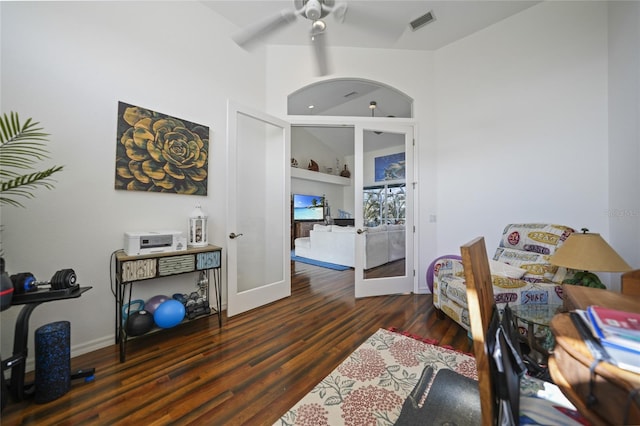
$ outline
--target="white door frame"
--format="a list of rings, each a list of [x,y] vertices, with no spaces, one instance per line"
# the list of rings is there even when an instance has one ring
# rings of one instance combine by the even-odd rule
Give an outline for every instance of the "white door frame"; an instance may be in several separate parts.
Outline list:
[[[414,141],[417,137],[417,124],[413,119],[378,117],[353,117],[331,116],[287,116],[286,119],[292,126],[319,126],[338,127],[342,126],[347,127],[373,129],[378,129],[391,131],[396,130],[400,127],[411,127],[413,130],[413,135]],[[413,182],[406,181],[407,188],[411,187],[414,195],[413,200],[413,206],[412,210],[414,217],[413,229],[407,229],[406,232],[413,232],[412,259],[413,271],[406,271],[412,275],[413,289],[413,293],[419,293],[419,280],[417,268],[419,264],[418,261],[419,252],[418,229],[418,212],[417,207],[419,204],[417,185],[417,175],[416,160],[418,157],[416,142],[412,143],[413,149],[413,164],[408,166],[412,168]],[[384,285],[379,285],[372,282],[372,294],[358,294],[357,297],[365,297],[371,295],[391,294],[394,292],[388,292],[388,287]],[[356,281],[358,274],[362,274],[364,266],[362,262],[363,256],[356,255]],[[355,184],[353,188],[358,188]]]

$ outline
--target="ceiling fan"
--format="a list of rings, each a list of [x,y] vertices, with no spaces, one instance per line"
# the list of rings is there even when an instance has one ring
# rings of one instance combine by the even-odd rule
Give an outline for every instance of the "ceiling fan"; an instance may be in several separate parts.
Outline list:
[[[347,4],[343,2],[336,4],[335,0],[294,0],[294,7],[290,9],[285,9],[276,14],[267,17],[238,31],[232,38],[240,47],[246,47],[262,39],[278,29],[292,23],[299,17],[309,20],[311,25],[309,35],[312,48],[316,59],[318,74],[322,76],[329,73],[329,69],[326,51],[326,24],[324,18],[331,14],[339,23],[344,22],[344,18],[347,11]]]

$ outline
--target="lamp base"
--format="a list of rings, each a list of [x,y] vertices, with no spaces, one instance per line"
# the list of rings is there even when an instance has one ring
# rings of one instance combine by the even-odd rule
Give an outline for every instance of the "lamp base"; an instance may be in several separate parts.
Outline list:
[[[563,280],[562,283],[567,284],[577,285],[594,288],[606,289],[606,287],[600,280],[598,276],[593,273],[586,271],[580,271],[575,274],[572,278]]]
[[[208,244],[208,242],[199,242],[197,243],[187,243],[187,246],[190,248],[206,247]]]

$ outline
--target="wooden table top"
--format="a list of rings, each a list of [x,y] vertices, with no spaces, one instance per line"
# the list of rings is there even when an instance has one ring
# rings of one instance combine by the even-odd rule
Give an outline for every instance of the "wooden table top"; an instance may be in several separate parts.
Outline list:
[[[612,308],[629,312],[640,312],[640,296],[623,295],[620,293],[604,289],[599,289],[575,285],[565,284],[562,286],[565,309],[569,311],[576,309],[585,309],[591,305],[595,305]]]

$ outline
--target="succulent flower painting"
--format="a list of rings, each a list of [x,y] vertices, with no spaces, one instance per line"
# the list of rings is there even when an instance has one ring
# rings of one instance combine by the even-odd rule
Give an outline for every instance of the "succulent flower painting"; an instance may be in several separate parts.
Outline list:
[[[209,128],[201,125],[122,102],[118,103],[118,124],[116,158],[115,189],[154,192],[163,192],[196,195],[207,195]]]

